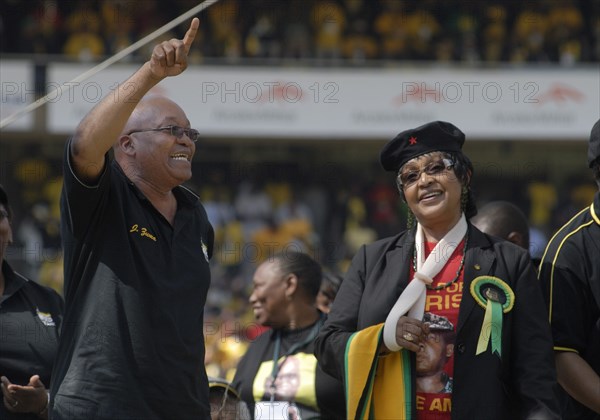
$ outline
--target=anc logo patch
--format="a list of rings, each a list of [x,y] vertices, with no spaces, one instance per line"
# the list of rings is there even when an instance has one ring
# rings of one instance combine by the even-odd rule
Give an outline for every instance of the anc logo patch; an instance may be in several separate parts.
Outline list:
[[[36,309],[37,315],[40,320],[45,326],[52,327],[56,326],[54,321],[50,313],[42,312],[37,307]]]

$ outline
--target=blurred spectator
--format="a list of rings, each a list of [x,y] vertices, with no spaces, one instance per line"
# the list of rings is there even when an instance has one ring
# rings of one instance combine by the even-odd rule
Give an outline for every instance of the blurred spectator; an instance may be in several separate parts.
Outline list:
[[[324,185],[320,185],[316,183],[312,183],[309,185],[305,185],[304,188],[300,188],[302,191],[303,200],[306,205],[311,211],[313,224],[317,240],[321,243],[325,242],[328,239],[327,234],[327,221],[330,211],[330,198]]]
[[[534,226],[541,227],[546,226],[549,224],[553,210],[557,203],[558,198],[557,195],[556,187],[552,184],[543,180],[531,181],[527,189],[531,205],[529,217],[530,223]]]
[[[103,24],[102,29],[105,40],[107,52],[109,54],[115,54],[137,41],[135,30],[135,11],[133,8],[134,3],[127,0],[103,0],[100,5],[100,13]]]
[[[351,60],[356,63],[377,58],[378,54],[378,46],[375,38],[370,34],[367,21],[360,19],[358,19],[351,22],[350,29],[343,42],[342,47],[342,53],[343,57]]]
[[[255,231],[249,242],[249,249],[245,256],[252,262],[257,264],[272,258],[275,254],[283,252],[293,246],[292,250],[297,251],[305,250],[303,246],[295,246],[296,238],[290,231],[286,229],[271,216],[267,220],[264,226]]]
[[[381,39],[381,54],[382,58],[391,59],[402,59],[409,58],[408,43],[408,37],[406,29],[406,13],[404,10],[404,2],[393,0],[381,0],[382,9],[378,16],[375,18],[374,29]]]
[[[313,243],[314,239],[310,236],[314,234],[313,227],[313,213],[311,208],[299,198],[299,193],[295,190],[290,188],[289,184],[287,184],[285,198],[277,207],[274,212],[275,221],[282,225],[288,225],[291,230],[297,235],[309,243]]]
[[[90,1],[82,1],[77,3],[77,7],[73,10],[66,20],[67,29],[69,34],[63,47],[63,53],[72,58],[82,61],[90,61],[97,60],[105,54],[105,47],[104,40],[100,32],[102,21],[100,16],[94,7],[94,2]]]
[[[327,314],[330,310],[343,279],[341,275],[329,270],[323,270],[323,276],[320,289],[316,299],[317,308],[322,312]]]
[[[319,59],[335,59],[340,58],[342,50],[343,35],[346,25],[346,21],[344,9],[337,3],[332,0],[326,0],[314,3],[311,13],[312,24],[315,35],[315,56]]]
[[[377,232],[372,228],[368,226],[365,220],[348,220],[343,238],[346,257],[349,263],[350,260],[363,245],[372,243],[378,239]]]
[[[480,208],[475,216],[471,220],[472,224],[484,233],[504,239],[517,245],[525,249],[529,250],[529,228],[526,216],[516,205],[507,201],[494,201],[486,204]]]
[[[483,47],[482,56],[485,61],[492,62],[499,62],[505,60],[507,33],[507,12],[504,5],[497,3],[485,6],[483,20],[484,20],[483,33]]]
[[[51,217],[49,207],[47,203],[40,201],[31,207],[17,230],[17,237],[19,241],[23,246],[23,250],[22,254],[27,267],[27,275],[35,278],[39,275],[38,271],[46,259],[47,252],[53,252],[45,250],[60,250],[60,244],[59,220]]]
[[[430,0],[419,2],[419,8],[415,9],[412,13],[408,14],[406,20],[408,43],[411,49],[412,59],[423,60],[433,59],[433,50],[431,47],[431,43],[442,29],[438,21],[431,11],[435,9]]]
[[[398,210],[398,192],[387,182],[385,177],[378,176],[374,184],[372,184],[366,194],[368,202],[369,214],[369,222],[375,229],[379,237],[389,236],[391,232],[395,232],[399,229]]]
[[[542,8],[538,3],[532,2],[524,2],[522,5],[522,10],[517,14],[513,31],[513,52],[510,58],[512,62],[519,62],[523,61],[532,62],[541,62],[549,60],[549,54],[544,50],[547,32],[549,28],[547,16],[542,10]]]
[[[21,30],[20,41],[22,50],[28,50],[32,53],[37,54],[50,54],[60,50],[62,39],[62,18],[57,1],[50,0],[38,0],[35,6],[23,20],[21,26]]]
[[[244,232],[246,238],[251,238],[257,230],[263,227],[272,214],[272,201],[268,194],[262,189],[257,186],[255,182],[248,180],[241,183],[238,189],[237,194],[234,199],[234,204],[237,216],[242,221]]]
[[[209,37],[215,47],[213,51],[215,56],[233,59],[239,58],[242,54],[242,36],[240,30],[241,25],[240,18],[240,6],[237,0],[225,0],[217,3],[207,10],[208,22],[210,33]]]
[[[544,251],[548,243],[548,238],[546,234],[540,229],[534,226],[530,226],[529,231],[529,251],[532,259],[537,269],[537,264],[541,261]]]
[[[258,15],[255,21],[249,30],[245,40],[245,49],[247,57],[262,58],[275,58],[280,57],[282,48],[280,40],[281,38],[277,27],[279,22],[276,22],[272,13],[263,12],[263,14]]]
[[[466,63],[475,63],[480,61],[481,57],[478,41],[479,20],[468,10],[463,10],[458,13],[456,24],[456,35],[458,44],[456,47],[459,60]],[[453,45],[448,37],[442,34],[442,41],[437,44],[449,44],[446,48],[448,51],[443,61],[454,61],[456,54],[451,53]],[[441,60],[438,54],[437,60]]]

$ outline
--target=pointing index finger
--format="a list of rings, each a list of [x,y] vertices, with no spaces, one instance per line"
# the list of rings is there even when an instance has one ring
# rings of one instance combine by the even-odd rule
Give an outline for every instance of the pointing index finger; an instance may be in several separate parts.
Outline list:
[[[196,16],[191,22],[190,27],[186,33],[183,39],[183,45],[184,43],[186,53],[188,53],[197,33],[199,26],[199,20]]]

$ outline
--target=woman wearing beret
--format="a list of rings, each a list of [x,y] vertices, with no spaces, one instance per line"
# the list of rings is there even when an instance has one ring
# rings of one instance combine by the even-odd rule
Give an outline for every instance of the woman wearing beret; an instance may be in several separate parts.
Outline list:
[[[527,252],[513,244],[484,234],[468,222],[476,211],[470,188],[473,172],[472,163],[461,151],[465,136],[458,128],[447,122],[436,121],[399,134],[382,149],[380,159],[385,170],[394,172],[400,195],[410,209],[408,230],[362,247],[355,256],[341,286],[330,314],[315,343],[315,353],[324,370],[345,382],[348,418],[455,419],[479,419],[556,418],[557,409],[553,392],[555,373],[550,332],[538,283]],[[445,318],[454,329],[453,343],[442,345],[426,345],[437,338],[428,320]],[[435,386],[434,377],[442,368],[453,386]],[[443,353],[424,356],[426,351]]]

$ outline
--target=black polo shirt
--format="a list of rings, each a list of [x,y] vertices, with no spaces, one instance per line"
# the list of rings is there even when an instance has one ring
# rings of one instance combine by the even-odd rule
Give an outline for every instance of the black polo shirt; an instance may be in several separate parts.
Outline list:
[[[541,263],[539,277],[544,295],[549,311],[549,319],[551,324],[555,351],[565,351],[576,352],[589,363],[596,373],[600,375],[600,303],[600,191],[595,196],[592,204],[578,213],[553,236],[546,249]],[[563,413],[565,419],[600,419],[600,415],[592,412],[571,398],[567,398]]]
[[[62,338],[54,373],[51,402],[53,419],[91,418],[98,419],[196,419],[209,417],[208,384],[204,364],[203,310],[210,282],[209,259],[212,253],[214,234],[203,207],[195,194],[182,187],[173,189],[178,205],[173,225],[168,222],[133,183],[125,175],[117,163],[107,158],[104,172],[95,186],[88,186],[78,180],[70,168],[67,143],[64,167],[64,182],[61,200],[61,230],[64,250],[66,311]]]
[[[45,287],[14,272],[7,262],[3,260],[1,268],[5,278],[5,288],[4,293],[0,298],[0,375],[5,376],[13,383],[21,385],[27,385],[31,376],[38,374],[46,387],[50,386],[52,367],[58,346],[59,331],[62,321],[64,305],[63,301],[59,294],[51,288]],[[15,419],[38,419],[37,415],[19,414],[13,414],[6,409],[0,399],[0,419],[6,420]]]

